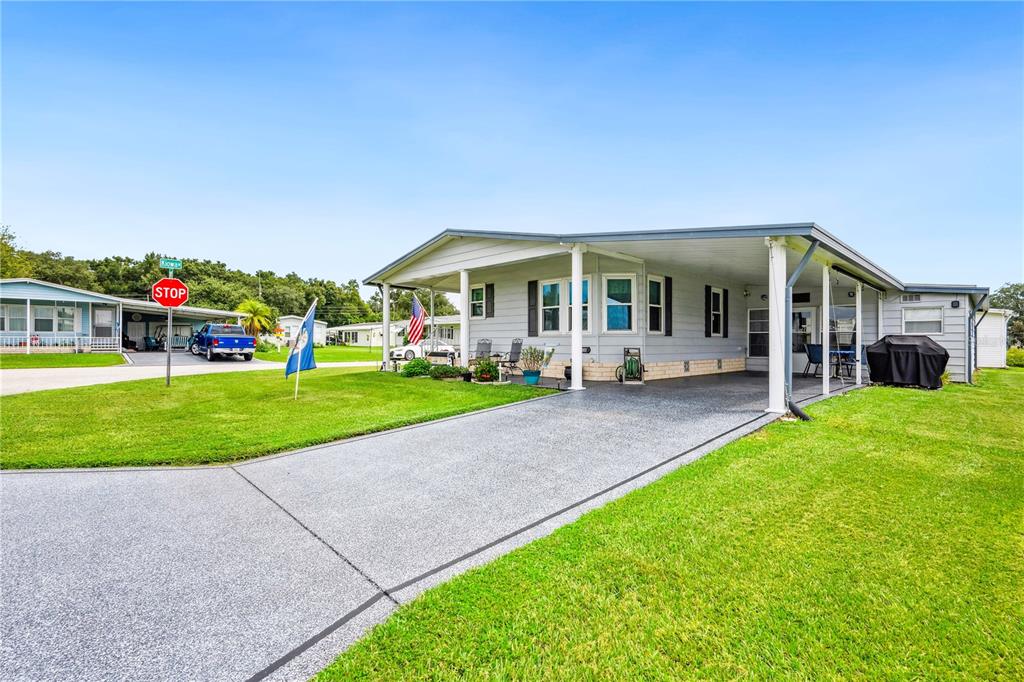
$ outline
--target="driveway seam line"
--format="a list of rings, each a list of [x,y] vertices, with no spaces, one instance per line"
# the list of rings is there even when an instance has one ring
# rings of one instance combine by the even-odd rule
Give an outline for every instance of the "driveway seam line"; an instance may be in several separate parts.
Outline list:
[[[321,543],[364,579],[382,596],[386,597],[397,606],[398,602],[388,591],[379,585],[376,581],[333,546],[299,519],[292,513],[255,483],[233,467],[230,467],[234,472],[287,515],[308,533]]]

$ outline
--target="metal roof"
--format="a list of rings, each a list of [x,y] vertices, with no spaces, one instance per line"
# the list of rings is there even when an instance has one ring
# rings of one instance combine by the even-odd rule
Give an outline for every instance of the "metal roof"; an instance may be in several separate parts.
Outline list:
[[[821,248],[854,264],[894,288],[903,289],[904,285],[899,279],[814,222],[708,227],[673,229],[551,234],[501,231],[447,229],[374,273],[364,280],[365,285],[381,284],[381,277],[406,261],[422,255],[447,239],[458,237],[469,237],[527,241],[600,243],[605,242],[773,237],[800,237],[818,240]]]

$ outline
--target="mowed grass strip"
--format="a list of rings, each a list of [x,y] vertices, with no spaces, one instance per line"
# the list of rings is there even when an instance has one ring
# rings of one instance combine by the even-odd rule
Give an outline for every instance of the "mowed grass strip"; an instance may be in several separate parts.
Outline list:
[[[162,378],[0,397],[0,422],[3,444],[0,461],[3,469],[140,465],[177,465],[227,462],[312,445],[487,408],[543,395],[551,391],[516,385],[492,386],[403,378],[397,375],[330,367],[301,373],[299,399],[293,400],[294,377],[285,380],[282,371],[258,371],[175,377],[169,389]]]
[[[812,423],[777,423],[596,511],[542,539],[427,592],[379,626],[320,674],[317,680],[522,679],[598,680],[707,678],[888,679],[1023,679],[1024,671],[1024,371],[985,370],[977,387],[954,385],[937,392],[873,387],[811,406]]]
[[[317,362],[357,362],[380,361],[382,357],[382,349],[378,347],[338,346],[328,346],[321,348],[315,348],[314,353]],[[290,351],[287,347],[283,347],[280,351],[260,352],[255,353],[254,357],[258,359],[277,362],[286,362]]]
[[[123,356],[119,353],[48,353],[16,354],[0,353],[0,369],[64,368],[69,367],[98,367],[115,366],[125,364]]]

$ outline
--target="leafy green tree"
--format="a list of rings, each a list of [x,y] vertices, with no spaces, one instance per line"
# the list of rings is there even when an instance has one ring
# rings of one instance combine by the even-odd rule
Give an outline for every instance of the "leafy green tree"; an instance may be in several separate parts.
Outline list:
[[[430,289],[420,288],[414,292],[406,290],[391,290],[391,321],[399,321],[411,317],[413,293],[417,296],[429,315],[430,305]],[[434,312],[436,316],[457,314],[458,310],[443,292],[434,292]],[[370,308],[378,315],[382,314],[381,297],[379,290],[370,297]]]
[[[269,306],[261,301],[254,299],[248,299],[238,304],[237,311],[243,315],[243,326],[249,335],[257,337],[274,329],[276,320]]]
[[[1000,308],[1012,311],[1008,329],[1009,342],[1015,346],[1024,346],[1024,283],[1007,283],[995,291],[991,298],[991,307]]]
[[[7,225],[1,225],[0,230],[0,278],[33,277],[33,269],[31,260],[25,256],[26,252],[17,248],[15,235]]]

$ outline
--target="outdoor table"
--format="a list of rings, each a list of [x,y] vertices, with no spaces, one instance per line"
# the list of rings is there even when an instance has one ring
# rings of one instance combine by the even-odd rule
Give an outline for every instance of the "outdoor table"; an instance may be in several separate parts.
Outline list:
[[[851,349],[830,349],[830,366],[832,370],[831,376],[839,378],[840,377],[842,362],[845,359],[855,359],[855,350]]]

